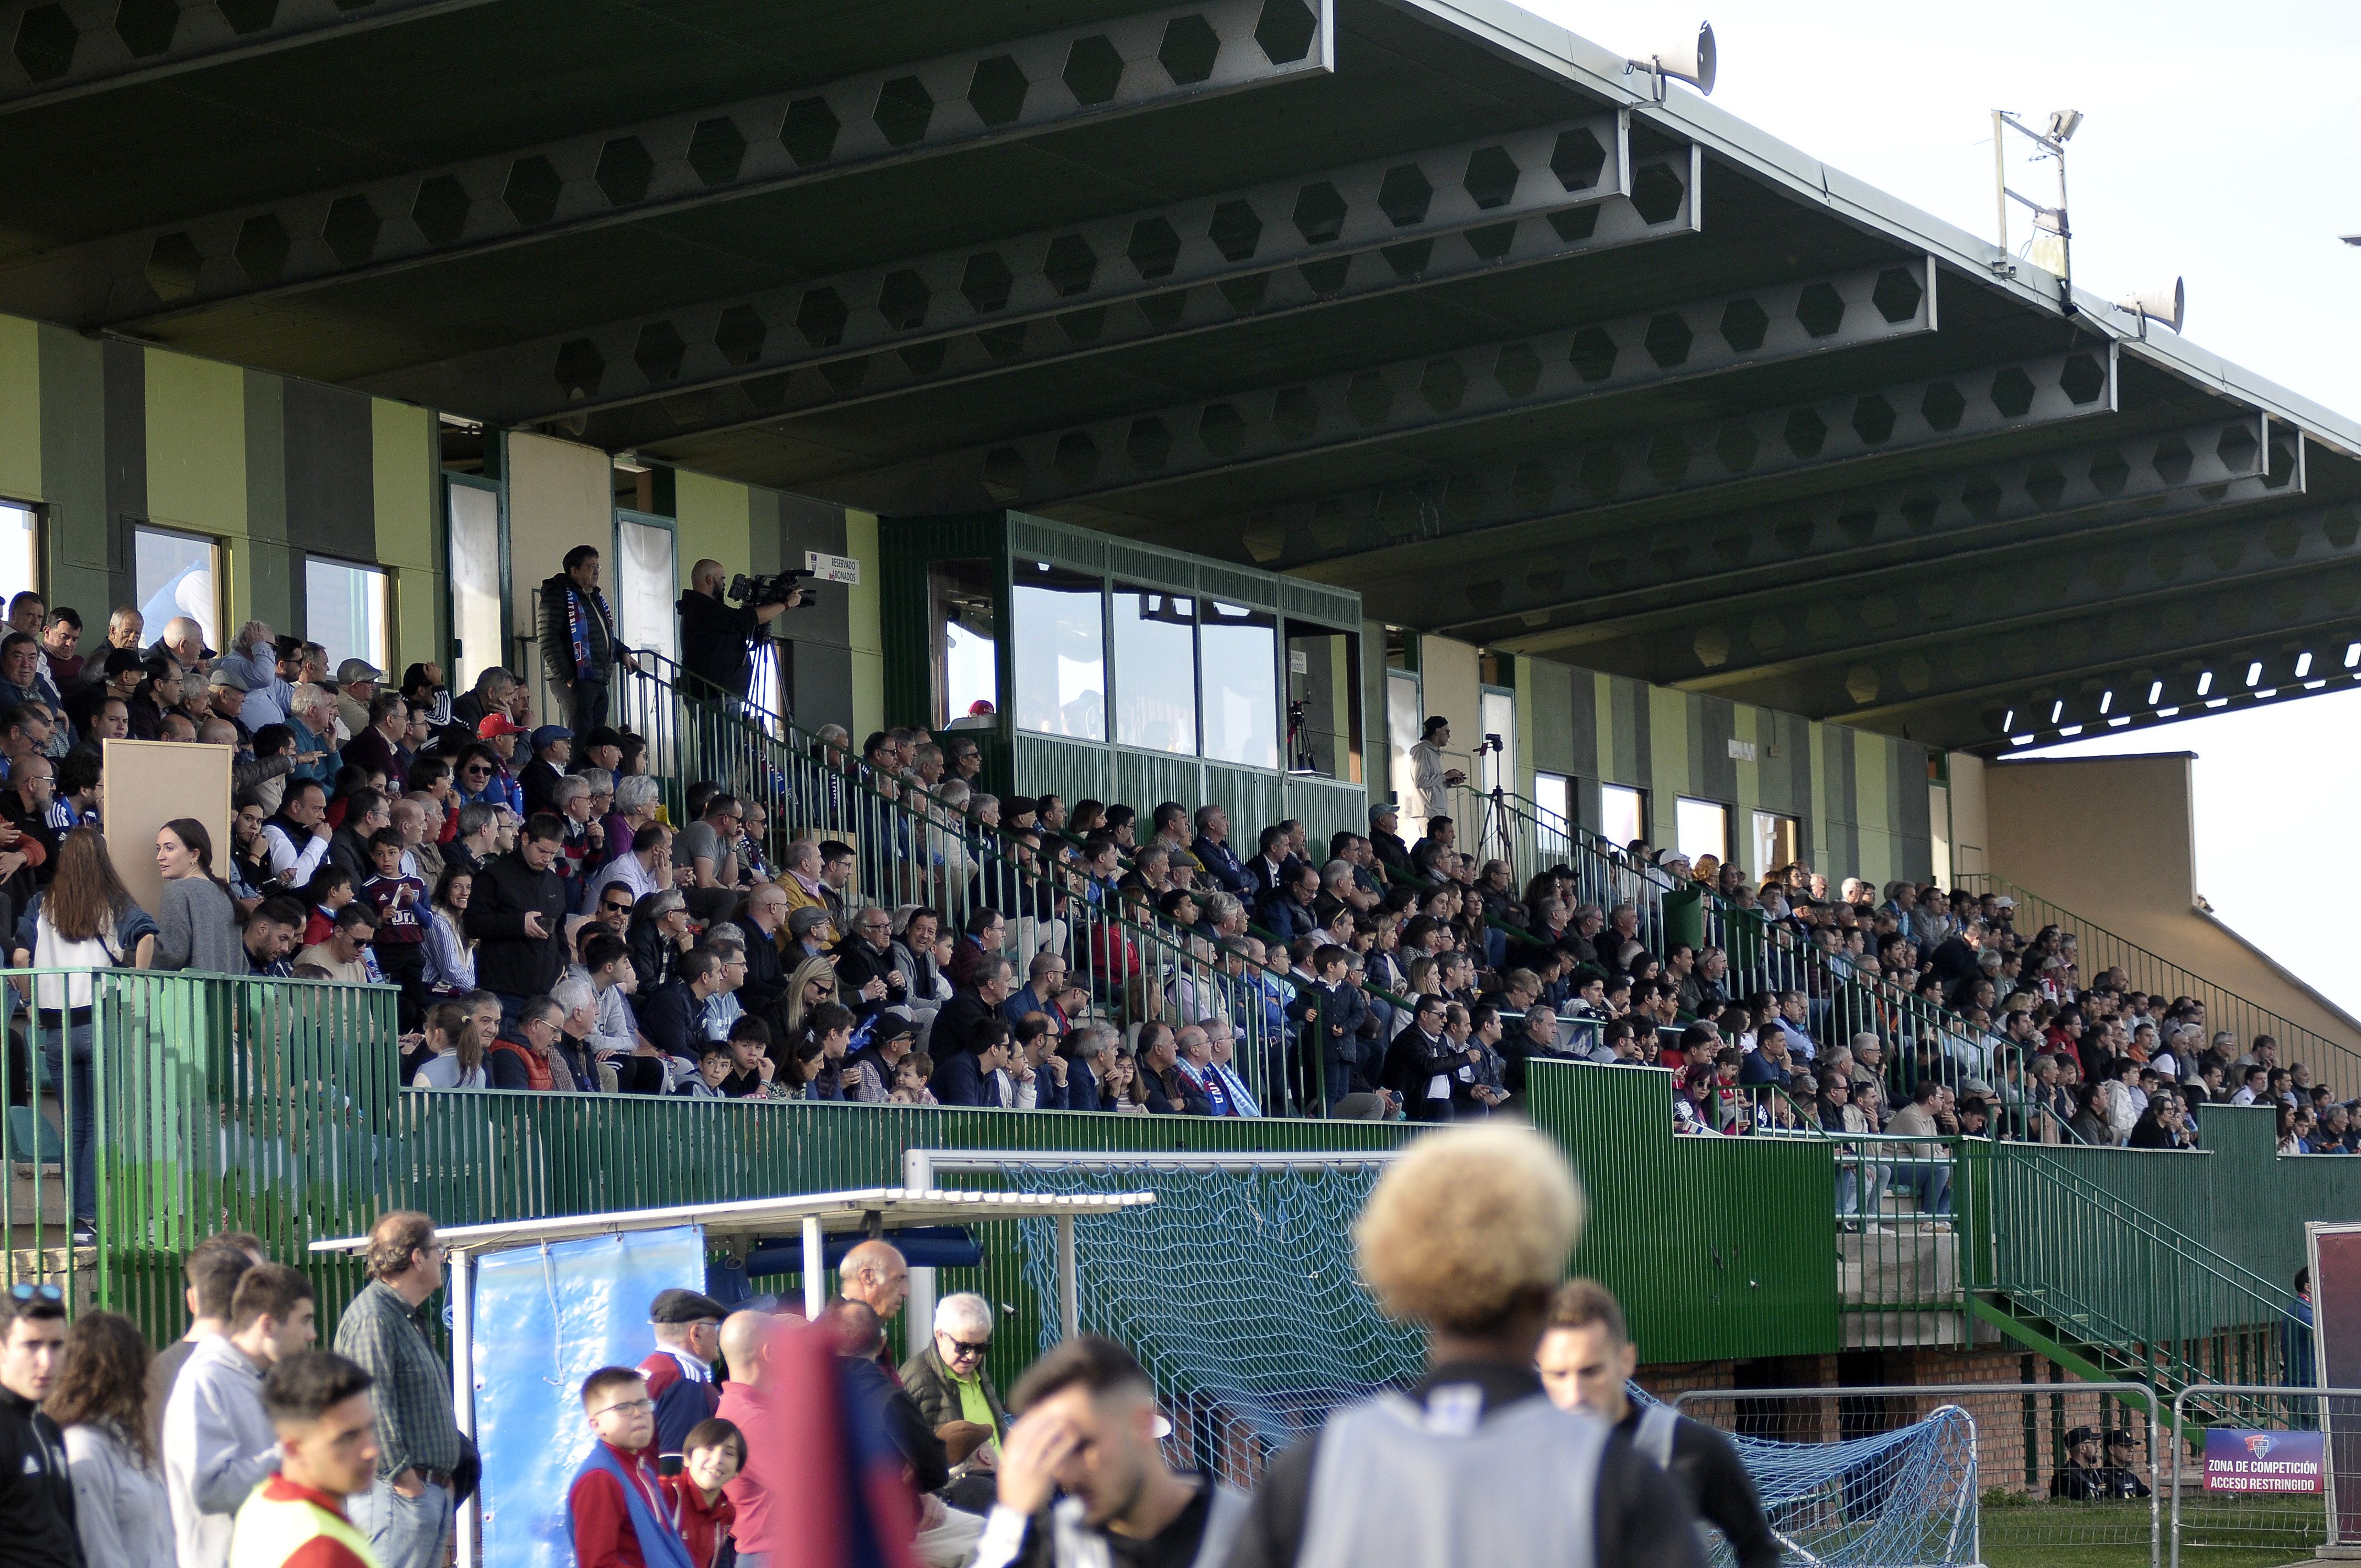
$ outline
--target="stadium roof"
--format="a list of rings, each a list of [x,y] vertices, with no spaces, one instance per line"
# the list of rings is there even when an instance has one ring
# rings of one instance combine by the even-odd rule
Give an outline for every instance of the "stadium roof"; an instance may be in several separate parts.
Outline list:
[[[1153,9],[1116,0],[853,5],[772,0],[216,0],[201,5],[0,0],[0,106],[13,171],[0,200],[0,309],[330,381],[896,515],[1009,506],[1355,587],[1375,618],[1963,749],[2316,690],[2361,650],[2361,428],[2085,294],[2063,307],[2057,280],[1790,148],[1555,26],[1483,0],[1205,0]]]

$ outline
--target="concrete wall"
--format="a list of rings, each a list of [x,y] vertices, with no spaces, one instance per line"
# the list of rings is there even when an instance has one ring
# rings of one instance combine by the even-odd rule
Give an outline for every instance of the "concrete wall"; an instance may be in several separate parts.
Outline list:
[[[1988,817],[1988,865],[1982,867],[2074,914],[2059,923],[2081,928],[2085,975],[2108,960],[2107,943],[2089,927],[2111,933],[2267,1012],[2352,1050],[2361,1051],[2361,1026],[2200,907],[2195,874],[2192,753],[2177,752],[2117,758],[1997,762],[1982,771]],[[2213,1025],[2245,1034],[2277,1030],[2268,1018],[2240,1018],[2231,1003],[2208,999]],[[2140,978],[2136,957],[2116,957],[2137,984],[2169,984]],[[2336,1080],[2360,1076],[2340,1068]]]

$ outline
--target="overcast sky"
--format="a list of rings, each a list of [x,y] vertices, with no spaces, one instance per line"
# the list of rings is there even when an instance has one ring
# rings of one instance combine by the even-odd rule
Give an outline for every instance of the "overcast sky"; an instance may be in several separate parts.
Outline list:
[[[1636,55],[1713,22],[1721,59],[1714,102],[1781,139],[1964,229],[1994,236],[1991,111],[2006,107],[2037,125],[2054,108],[2076,107],[2087,116],[2069,148],[2076,280],[2109,298],[2180,275],[2187,280],[2189,338],[2334,411],[2361,420],[2361,251],[2338,238],[2361,230],[2361,2],[2312,0],[2057,0],[2037,8],[1986,10],[1861,0],[1524,0],[1527,7],[1610,49]],[[2361,1014],[2361,976],[2345,933],[2291,892],[2361,854],[2361,816],[2349,806],[2361,771],[2361,691],[2354,691],[2070,743],[2049,755],[2188,750],[2197,753],[2198,885],[2219,916],[2350,1011]],[[2012,184],[2038,193],[2052,176],[2013,160]],[[2035,889],[2071,907],[2073,892],[2028,878]],[[2012,245],[2023,242],[2022,214],[2012,215]]]

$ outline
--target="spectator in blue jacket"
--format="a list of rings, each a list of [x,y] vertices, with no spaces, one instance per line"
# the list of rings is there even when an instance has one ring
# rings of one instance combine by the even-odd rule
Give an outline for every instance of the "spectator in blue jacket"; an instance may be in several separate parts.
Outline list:
[[[1007,1103],[1001,1091],[1001,1074],[1007,1069],[1011,1052],[1011,1032],[1005,1021],[995,1015],[983,1022],[970,1039],[972,1048],[947,1050],[928,1085],[940,1105],[1002,1107]]]
[[[1257,910],[1257,921],[1283,943],[1290,945],[1301,938],[1313,935],[1322,929],[1315,905],[1323,884],[1319,870],[1302,862],[1292,862],[1285,872],[1279,890],[1264,898]]]
[[[1049,1021],[1051,1034],[1061,1036],[1070,1030],[1071,1014],[1088,1000],[1084,992],[1067,983],[1069,970],[1067,959],[1054,948],[1045,948],[1032,957],[1028,968],[1028,981],[998,1005],[1001,1014],[1014,1030],[1028,1014],[1040,1014]]]
[[[707,1034],[701,1023],[707,1002],[725,988],[727,981],[721,954],[708,947],[698,947],[681,958],[675,978],[638,1002],[636,1009],[640,1029],[663,1055],[686,1064],[686,1070],[693,1070]]]
[[[1193,817],[1197,833],[1191,848],[1212,884],[1238,897],[1251,901],[1255,896],[1253,879],[1226,840],[1231,827],[1224,809],[1215,804],[1200,806]]]

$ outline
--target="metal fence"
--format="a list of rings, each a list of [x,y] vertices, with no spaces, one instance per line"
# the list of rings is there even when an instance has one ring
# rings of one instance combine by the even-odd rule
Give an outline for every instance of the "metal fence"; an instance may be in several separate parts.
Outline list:
[[[2184,1387],[2170,1402],[2170,1430],[2174,1436],[2168,1479],[2172,1568],[2179,1568],[2183,1552],[2226,1548],[2271,1552],[2282,1559],[2312,1553],[2334,1541],[2345,1555],[2361,1543],[2361,1388],[2294,1389],[2265,1384],[2210,1383]]]
[[[392,1139],[399,1040],[392,988],[122,970],[0,971],[12,1010],[29,1002],[0,1065],[0,1091],[6,1102],[11,1178],[0,1215],[11,1236],[5,1283],[43,1279],[67,1288],[74,1310],[96,1301],[156,1325],[177,1321],[181,1300],[181,1256],[195,1240],[225,1228],[255,1231],[273,1256],[298,1257],[311,1235],[365,1230],[375,1218],[399,1152]],[[87,1239],[74,1241],[77,1217]]]
[[[1978,1563],[2037,1562],[2070,1548],[2146,1549],[2152,1564],[2161,1560],[2167,1456],[2147,1388],[2132,1382],[2050,1382],[2014,1384],[1991,1383],[1685,1391],[1674,1400],[1677,1411],[1736,1436],[1811,1445],[1845,1442],[1908,1426],[1948,1406],[1966,1413],[1975,1432]],[[1773,1528],[1785,1536],[1808,1535],[1814,1521],[1833,1510],[1858,1508],[1863,1501],[1841,1479],[1836,1486],[1769,1509]],[[2087,1431],[2102,1441],[2079,1446],[2071,1440]],[[2103,1439],[2113,1432],[2129,1440],[2110,1448]]]
[[[1301,1042],[1320,1039],[1321,993],[1293,974],[1283,949],[1257,963],[1247,950],[1218,950],[1164,924],[1143,904],[1126,911],[1114,889],[1093,886],[1067,858],[1054,835],[1038,850],[895,780],[871,773],[840,742],[803,731],[786,718],[720,693],[659,655],[642,653],[642,672],[619,687],[620,719],[647,738],[677,822],[690,784],[704,780],[766,810],[765,854],[775,859],[795,836],[842,842],[853,851],[855,873],[843,893],[849,905],[936,909],[946,931],[958,932],[980,906],[998,911],[1010,927],[1005,948],[1021,979],[1036,952],[1055,951],[1091,995],[1093,1014],[1126,1027],[1150,1021],[1201,1025],[1232,1042],[1233,1064],[1266,1113],[1315,1113],[1324,1107],[1315,1047]]]
[[[2147,1212],[2032,1146],[1970,1140],[1960,1146],[1980,1210],[1967,1255],[1968,1288],[1992,1292],[2023,1324],[2075,1344],[2102,1364],[2167,1388],[2210,1381],[2274,1384],[2283,1381],[2290,1326],[2295,1322],[2282,1288],[2202,1245]]]

